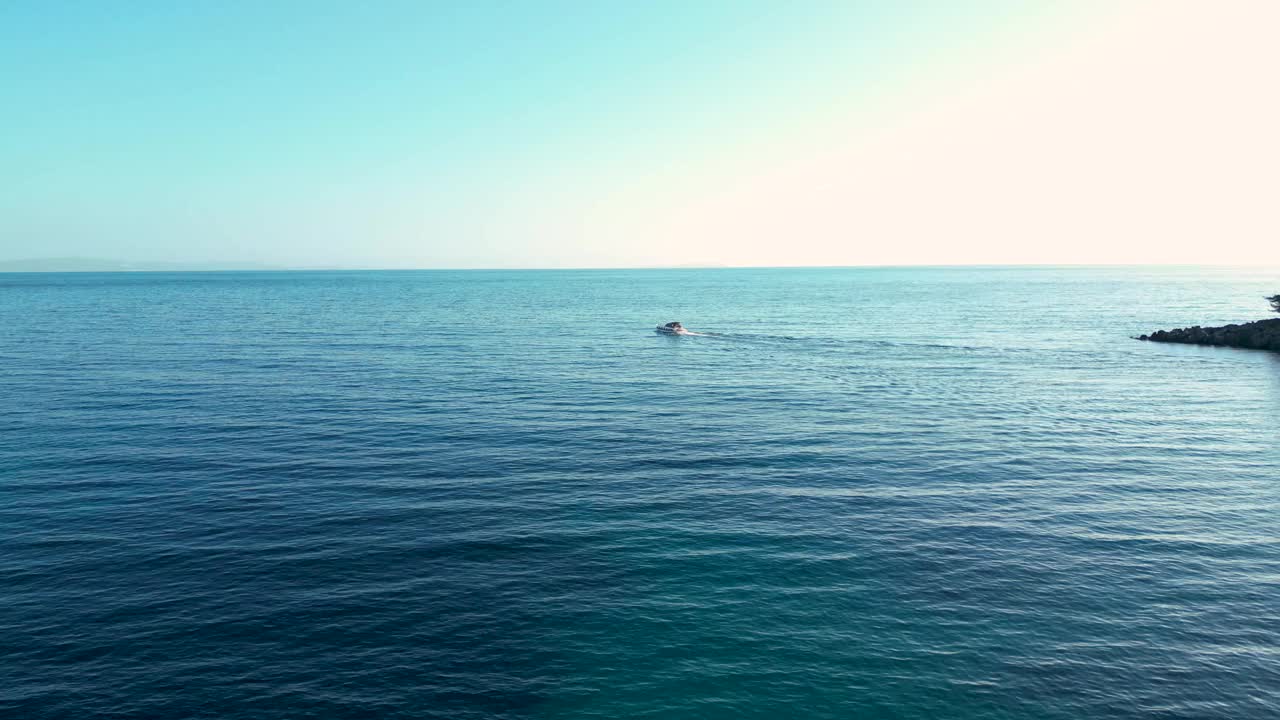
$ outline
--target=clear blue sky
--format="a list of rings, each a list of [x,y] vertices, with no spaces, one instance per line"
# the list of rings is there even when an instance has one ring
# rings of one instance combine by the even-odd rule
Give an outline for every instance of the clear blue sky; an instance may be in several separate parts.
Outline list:
[[[223,260],[309,265],[406,266],[574,266],[712,262],[731,264],[788,263],[786,253],[737,252],[724,239],[699,241],[709,213],[736,215],[740,178],[780,178],[771,168],[863,140],[960,89],[981,87],[988,66],[1009,67],[1043,39],[1080,37],[1093,20],[1050,13],[1047,3],[866,0],[862,2],[551,2],[467,3],[381,2],[57,3],[17,1],[0,4],[0,258],[83,256],[144,261]],[[817,234],[831,236],[796,261],[859,262],[857,247],[838,244],[860,233],[827,218]],[[839,138],[805,148],[804,140],[834,129]],[[773,221],[786,226],[788,206],[781,205]]]

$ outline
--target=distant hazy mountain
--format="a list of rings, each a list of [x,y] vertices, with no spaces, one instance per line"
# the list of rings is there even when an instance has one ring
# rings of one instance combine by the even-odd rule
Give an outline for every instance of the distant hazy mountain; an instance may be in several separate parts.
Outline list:
[[[93,258],[46,258],[0,261],[0,272],[99,272],[122,271],[201,271],[224,270],[261,270],[284,269],[280,267],[255,263],[233,262],[126,262]]]

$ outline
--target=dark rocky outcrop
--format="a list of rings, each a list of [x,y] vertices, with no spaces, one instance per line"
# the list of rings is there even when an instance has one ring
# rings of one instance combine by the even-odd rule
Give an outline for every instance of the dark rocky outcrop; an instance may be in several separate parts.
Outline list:
[[[1233,324],[1220,327],[1206,327],[1194,326],[1189,328],[1157,331],[1149,335],[1142,335],[1135,339],[1163,342],[1243,348],[1268,350],[1280,352],[1280,318],[1240,324]]]

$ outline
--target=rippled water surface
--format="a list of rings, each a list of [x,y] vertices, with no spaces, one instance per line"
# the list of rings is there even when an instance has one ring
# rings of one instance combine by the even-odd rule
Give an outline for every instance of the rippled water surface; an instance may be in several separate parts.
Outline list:
[[[1280,355],[1135,342],[1129,336],[1159,328],[1259,319],[1280,273],[1243,270],[1045,268],[0,275],[0,718],[49,718],[1280,718]],[[715,336],[662,338],[651,328],[672,318]]]

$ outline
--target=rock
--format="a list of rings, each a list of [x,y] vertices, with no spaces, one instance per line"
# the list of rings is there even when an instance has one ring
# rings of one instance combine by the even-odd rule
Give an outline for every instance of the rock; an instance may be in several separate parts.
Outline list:
[[[1241,324],[1231,324],[1220,327],[1208,327],[1194,326],[1169,330],[1158,330],[1152,333],[1139,336],[1139,340],[1268,350],[1280,352],[1280,318]]]

